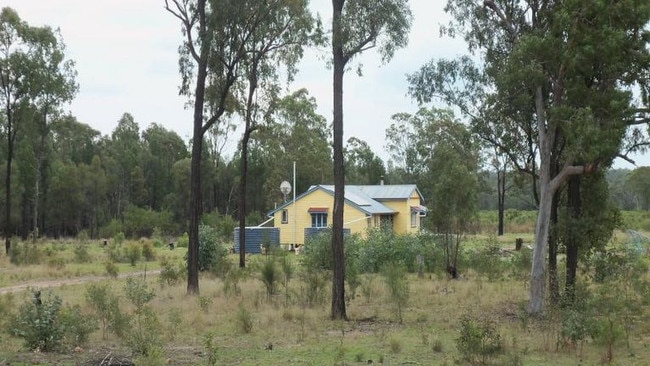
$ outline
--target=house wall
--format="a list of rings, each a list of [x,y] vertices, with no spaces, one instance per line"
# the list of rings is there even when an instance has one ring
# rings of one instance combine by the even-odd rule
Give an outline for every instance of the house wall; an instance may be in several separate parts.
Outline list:
[[[311,215],[308,211],[310,207],[328,207],[327,225],[331,228],[332,222],[334,196],[318,189],[303,197],[295,202],[295,213],[293,204],[289,204],[286,208],[288,212],[288,222],[283,224],[282,221],[282,210],[277,211],[274,215],[274,227],[280,228],[280,244],[287,245],[294,243],[299,244],[304,244],[304,228],[311,227]],[[346,203],[344,207],[344,228],[349,228],[352,234],[357,233],[365,233],[368,226],[364,213],[353,206]]]
[[[381,201],[383,204],[398,212],[393,218],[393,229],[396,234],[416,233],[419,232],[420,226],[420,216],[416,217],[416,227],[411,227],[411,206],[420,205],[420,198],[415,189],[408,200],[389,200]]]

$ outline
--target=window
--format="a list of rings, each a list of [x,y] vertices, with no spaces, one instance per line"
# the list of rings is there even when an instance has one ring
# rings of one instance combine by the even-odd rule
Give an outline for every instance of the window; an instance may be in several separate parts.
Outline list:
[[[412,211],[411,212],[411,227],[417,227],[417,222],[418,212]]]
[[[283,211],[282,209],[282,224],[284,224],[288,223],[288,210],[284,209]]]
[[[324,213],[321,212],[317,213],[311,213],[311,218],[312,224],[311,226],[315,228],[322,228],[327,227],[327,213]]]

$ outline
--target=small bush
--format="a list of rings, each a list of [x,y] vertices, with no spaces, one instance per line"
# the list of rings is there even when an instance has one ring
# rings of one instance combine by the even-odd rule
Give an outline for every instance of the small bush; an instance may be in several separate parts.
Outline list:
[[[311,307],[325,302],[327,285],[329,283],[329,279],[327,275],[328,272],[320,270],[305,270],[300,277],[301,282],[299,294],[303,305]]]
[[[252,332],[254,323],[254,319],[253,315],[249,310],[242,306],[240,306],[237,315],[237,325],[239,330],[244,334],[248,334]]]
[[[97,320],[93,317],[83,313],[79,304],[71,307],[64,307],[61,312],[60,318],[65,328],[65,341],[72,346],[83,346],[88,342],[89,336],[93,331],[97,329]]]
[[[13,243],[11,247],[9,252],[9,256],[10,262],[16,265],[34,265],[39,264],[42,262],[44,254],[35,244],[25,243]]]
[[[126,256],[131,266],[135,266],[136,264],[140,259],[142,255],[142,251],[139,244],[137,243],[131,243],[127,246],[126,251]]]
[[[407,304],[409,299],[409,286],[408,279],[406,275],[406,268],[404,265],[397,263],[389,263],[383,267],[382,274],[390,296],[390,300],[394,307],[395,313],[400,324],[403,322],[403,311]]]
[[[30,350],[38,350],[44,352],[48,352],[61,350],[65,334],[65,326],[60,317],[62,305],[61,297],[49,295],[43,298],[40,291],[31,291],[32,297],[20,307],[20,310],[12,325],[12,334],[23,339],[25,347]]]
[[[208,271],[214,274],[218,277],[223,277],[230,269],[232,265],[228,258],[228,251],[225,246],[220,243],[217,230],[207,226],[199,226],[199,251],[198,255],[200,271]]]
[[[112,278],[117,278],[119,274],[119,269],[117,265],[111,260],[109,260],[105,262],[105,270],[107,275]]]
[[[176,246],[179,247],[184,248],[188,248],[189,244],[189,236],[187,232],[185,232],[177,239],[177,243]]]
[[[144,257],[145,261],[151,261],[155,260],[155,256],[154,245],[152,242],[147,240],[147,241],[143,242],[142,247],[142,256]]]
[[[88,251],[87,246],[84,244],[77,244],[74,248],[74,259],[75,263],[88,263],[92,261],[92,257]]]
[[[277,285],[279,277],[279,271],[276,265],[274,258],[271,256],[266,259],[262,265],[261,270],[261,276],[260,278],[264,285],[266,290],[267,300],[270,301],[277,291]]]
[[[463,360],[472,365],[485,365],[490,358],[503,353],[503,346],[500,334],[491,320],[464,315],[461,319],[459,332],[460,336],[456,340],[456,344]]]
[[[85,295],[86,302],[93,311],[101,324],[102,332],[102,338],[105,338],[106,331],[111,331],[119,337],[123,336],[128,327],[129,319],[127,315],[121,312],[119,305],[119,299],[116,294],[112,291],[109,284],[91,284],[87,287]]]
[[[159,262],[161,267],[161,271],[158,279],[161,285],[161,286],[165,284],[170,286],[175,285],[185,278],[186,272],[185,264],[181,263],[174,264],[169,257],[163,257]]]

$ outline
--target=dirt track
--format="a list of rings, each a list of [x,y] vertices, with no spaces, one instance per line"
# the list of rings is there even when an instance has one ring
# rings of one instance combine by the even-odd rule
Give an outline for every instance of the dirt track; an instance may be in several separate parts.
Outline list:
[[[8,287],[0,287],[0,295],[10,293],[20,292],[32,288],[37,288],[42,289],[59,287],[65,285],[77,285],[92,282],[102,281],[111,278],[104,276],[87,276],[83,277],[63,279],[58,279],[38,281],[31,281]],[[118,275],[118,278],[123,278],[146,275],[146,276],[159,274],[161,270],[149,270],[147,271],[131,272]]]

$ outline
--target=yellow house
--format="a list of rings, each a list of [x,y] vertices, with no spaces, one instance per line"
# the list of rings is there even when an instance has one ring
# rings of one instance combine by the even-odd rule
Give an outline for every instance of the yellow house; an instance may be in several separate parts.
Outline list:
[[[398,234],[409,233],[417,233],[420,229],[421,217],[426,215],[427,208],[423,206],[424,198],[415,184],[407,184],[403,185],[345,185],[344,232],[364,234],[369,228],[388,227]],[[280,228],[280,244],[287,246],[291,244],[305,244],[305,238],[314,233],[332,226],[332,218],[334,198],[334,185],[315,185],[299,196],[294,201],[290,201],[269,212],[269,217],[273,217],[274,227]]]

